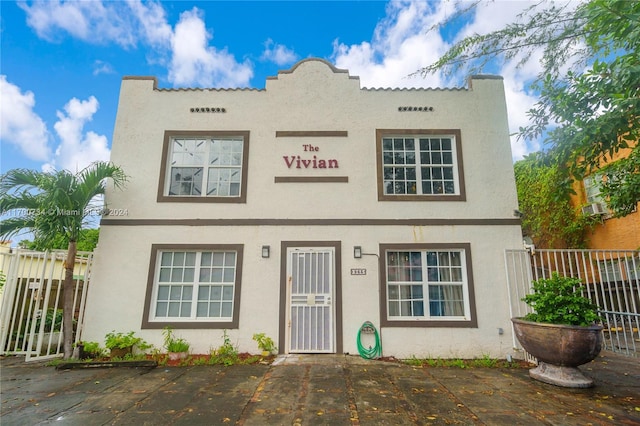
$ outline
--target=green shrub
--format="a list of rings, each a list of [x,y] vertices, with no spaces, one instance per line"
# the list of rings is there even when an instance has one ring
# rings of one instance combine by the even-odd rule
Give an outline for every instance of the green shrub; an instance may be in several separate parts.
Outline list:
[[[98,358],[105,355],[105,349],[101,347],[99,343],[90,341],[78,342],[78,346],[82,345],[82,351],[84,356],[82,358],[86,359],[87,358]]]
[[[259,349],[264,352],[273,353],[277,349],[273,340],[273,339],[265,335],[265,333],[254,333],[252,339],[257,342]]]
[[[533,308],[534,312],[526,315],[523,319],[534,322],[580,326],[589,326],[599,322],[598,307],[580,292],[584,290],[579,279],[568,277],[562,277],[555,271],[549,279],[541,279],[533,282],[533,293],[526,296],[522,299],[525,303]]]
[[[223,337],[223,345],[218,348],[211,351],[210,364],[223,364],[227,366],[233,365],[239,363],[239,354],[237,349],[231,342],[226,330],[224,330]]]
[[[113,331],[106,334],[105,339],[105,345],[107,349],[111,349],[116,348],[123,349],[131,347],[135,347],[140,350],[144,350],[148,349],[152,346],[140,337],[135,336],[135,333],[132,331],[126,334],[122,332],[117,332]]]
[[[44,332],[56,332],[61,331],[63,316],[63,309],[58,309],[48,308],[45,315],[44,320]],[[38,318],[36,324],[36,331],[40,330],[40,326],[42,318]]]
[[[181,352],[189,352],[190,345],[185,339],[174,337],[172,329],[169,325],[163,328],[164,344],[168,352],[178,353]]]

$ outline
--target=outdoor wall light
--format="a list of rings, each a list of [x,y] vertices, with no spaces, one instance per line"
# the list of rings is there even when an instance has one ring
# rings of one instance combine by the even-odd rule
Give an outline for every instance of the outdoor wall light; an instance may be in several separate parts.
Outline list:
[[[270,246],[268,245],[263,245],[262,248],[262,258],[269,258],[270,256]]]
[[[361,246],[354,246],[354,258],[358,259],[362,258],[362,250]]]

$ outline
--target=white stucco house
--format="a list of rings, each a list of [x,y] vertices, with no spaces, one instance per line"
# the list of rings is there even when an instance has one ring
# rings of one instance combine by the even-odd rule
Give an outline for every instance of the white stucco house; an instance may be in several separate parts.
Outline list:
[[[132,331],[161,348],[163,327],[168,325],[191,343],[193,353],[205,353],[221,344],[224,331],[241,352],[259,353],[251,335],[262,332],[276,340],[279,353],[358,353],[358,330],[369,320],[379,333],[384,357],[449,357],[505,356],[513,350],[503,250],[522,247],[520,219],[513,216],[517,205],[502,77],[472,76],[466,88],[444,89],[361,88],[359,78],[320,59],[305,59],[266,81],[265,89],[161,89],[154,77],[123,78],[110,160],[123,168],[130,178],[125,191],[107,191],[106,198],[111,214],[101,220],[101,233],[87,301],[83,339],[102,342],[107,331]]]

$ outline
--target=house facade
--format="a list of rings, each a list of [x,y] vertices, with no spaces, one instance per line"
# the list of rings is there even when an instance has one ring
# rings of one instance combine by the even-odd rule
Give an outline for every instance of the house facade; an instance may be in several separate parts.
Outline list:
[[[378,332],[384,356],[457,357],[504,356],[513,350],[503,250],[523,247],[520,221],[514,214],[517,204],[502,77],[478,76],[470,78],[467,89],[362,89],[359,79],[321,59],[306,59],[266,80],[265,89],[159,89],[155,78],[127,76],[123,79],[110,159],[130,176],[125,191],[107,190],[106,201],[111,215],[103,217],[87,304],[83,340],[102,342],[107,331],[133,331],[158,347],[162,347],[161,329],[168,325],[191,344],[193,353],[205,353],[221,345],[224,332],[241,352],[258,353],[253,333],[264,333],[276,341],[279,353],[358,353],[358,342],[372,337],[358,331],[369,320]]]
[[[599,191],[602,181],[605,177],[602,172],[595,171],[580,181],[576,181],[574,185],[574,195],[570,198],[573,205],[582,209],[582,213],[599,219],[587,236],[587,246],[591,249],[614,250],[626,249],[633,250],[640,249],[640,203],[636,204],[635,210],[624,217],[616,218],[608,208],[605,200]],[[630,154],[632,149],[636,149],[635,145],[629,148],[622,149],[613,154],[606,162],[613,162],[626,157]]]

